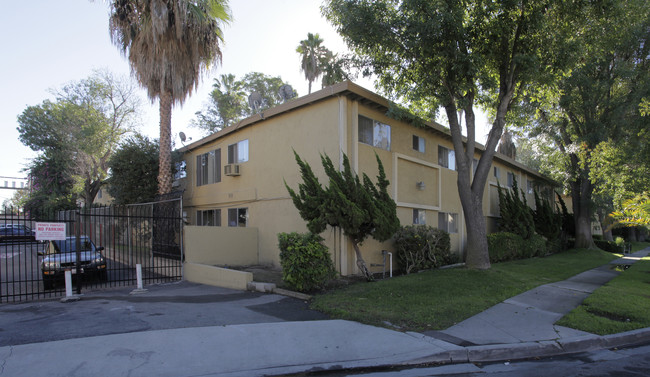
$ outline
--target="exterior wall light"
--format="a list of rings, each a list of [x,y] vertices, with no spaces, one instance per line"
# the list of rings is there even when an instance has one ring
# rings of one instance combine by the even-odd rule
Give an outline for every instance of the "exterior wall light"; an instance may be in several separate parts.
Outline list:
[[[420,190],[424,190],[425,188],[426,187],[424,182],[422,181],[420,181],[416,183],[417,188]]]

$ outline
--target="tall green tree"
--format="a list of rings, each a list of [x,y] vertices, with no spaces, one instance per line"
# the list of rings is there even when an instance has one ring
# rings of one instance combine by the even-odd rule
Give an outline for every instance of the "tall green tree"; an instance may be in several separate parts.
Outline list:
[[[327,155],[321,155],[322,164],[329,179],[329,187],[323,187],[308,163],[304,161],[294,151],[296,160],[300,168],[303,181],[299,186],[297,192],[285,184],[293,201],[301,216],[307,223],[308,229],[315,234],[321,234],[328,225],[332,227],[340,227],[352,243],[356,256],[357,266],[363,275],[369,280],[374,279],[367,267],[358,246],[369,236],[379,241],[387,241],[399,228],[400,224],[396,214],[396,204],[387,192],[389,182],[386,178],[383,166],[380,159],[376,156],[379,172],[376,185],[364,173],[362,179],[352,171],[347,155],[343,155],[343,171],[338,170]]]
[[[580,57],[570,74],[563,77],[552,86],[551,95],[540,96],[536,94],[534,101],[537,107],[537,116],[533,124],[533,134],[543,134],[554,141],[556,148],[568,157],[557,170],[565,173],[565,180],[572,198],[576,233],[576,247],[586,248],[594,247],[591,224],[596,204],[594,193],[615,196],[616,180],[623,178],[613,170],[622,170],[623,165],[613,165],[605,162],[622,162],[616,152],[619,145],[640,146],[637,142],[639,133],[647,128],[647,123],[640,119],[639,107],[643,98],[650,90],[649,72],[650,40],[650,4],[643,0],[627,0],[606,3],[586,15],[587,22],[577,29],[579,43],[575,49]],[[611,187],[600,186],[603,190],[599,190],[598,186],[608,181]],[[630,168],[634,167],[638,160],[632,157]],[[630,153],[639,153],[638,149],[633,147]],[[593,164],[599,160],[602,164]]]
[[[183,103],[186,98],[198,86],[202,73],[222,58],[220,44],[223,40],[221,26],[231,18],[226,0],[200,0],[196,1],[182,0],[112,0],[109,22],[112,42],[119,47],[128,58],[132,71],[140,84],[148,90],[148,95],[152,101],[158,99],[160,103],[160,123],[159,194],[171,193],[172,185],[171,156],[171,115],[173,102]]]
[[[150,202],[155,199],[158,187],[157,182],[158,168],[159,146],[156,140],[150,140],[141,134],[136,134],[124,140],[109,161],[111,175],[107,181],[107,191],[114,199],[115,204],[121,205],[128,204]]]
[[[506,115],[524,89],[539,82],[552,79],[568,61],[570,25],[580,9],[576,3],[557,0],[527,1],[480,1],[411,0],[407,1],[328,0],[322,9],[324,13],[348,45],[366,64],[366,71],[377,76],[379,85],[394,99],[408,103],[411,112],[432,119],[439,106],[444,108],[450,129],[457,162],[459,194],[465,216],[468,242],[466,262],[468,267],[478,269],[490,268],[486,231],[486,224],[482,209],[483,192],[497,144],[506,123]],[[475,174],[471,174],[476,148],[474,107],[480,102],[491,110],[494,120]],[[458,111],[464,110],[466,127],[466,142],[464,142]]]
[[[241,80],[237,80],[234,74],[221,75],[221,79],[215,79],[209,101],[202,111],[196,113],[196,119],[191,122],[193,126],[204,130],[209,133],[214,133],[245,118],[280,104],[282,99],[279,93],[281,87],[288,84],[278,76],[274,77],[257,72],[249,72]],[[258,93],[262,100],[259,108],[254,109],[248,105],[248,96],[253,93]]]
[[[40,105],[27,107],[18,118],[18,129],[21,142],[35,151],[41,153],[41,157],[30,166],[30,175],[40,186],[45,188],[44,195],[51,199],[51,193],[58,193],[63,197],[68,197],[69,193],[82,198],[86,206],[91,206],[96,195],[108,174],[108,160],[114,151],[121,137],[136,126],[139,103],[134,87],[126,80],[116,78],[106,71],[97,71],[89,78],[68,84],[54,93],[56,97],[55,101],[46,100]],[[57,177],[54,183],[51,179],[39,180],[43,175],[53,177],[55,172]],[[53,189],[52,184],[61,184],[60,190]],[[72,182],[72,187],[68,188],[68,182]]]
[[[316,79],[322,75],[323,71],[323,65],[322,63],[328,51],[322,44],[323,40],[318,33],[314,34],[308,33],[307,39],[301,40],[296,50],[301,59],[301,68],[309,84],[308,87],[308,93],[311,94],[312,84]]]

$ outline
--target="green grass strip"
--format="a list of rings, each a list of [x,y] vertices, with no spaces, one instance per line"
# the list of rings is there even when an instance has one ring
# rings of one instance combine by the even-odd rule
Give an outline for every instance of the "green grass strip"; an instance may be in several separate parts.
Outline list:
[[[613,254],[598,250],[570,250],[543,258],[537,258],[493,264],[490,270],[478,271],[461,268],[429,271],[397,277],[372,283],[358,283],[343,289],[331,291],[324,294],[315,296],[312,302],[312,308],[326,313],[335,318],[352,320],[372,325],[397,328],[404,330],[420,331],[445,329],[513,296],[544,284],[566,279],[581,272],[603,265],[616,258]]]
[[[584,300],[583,304],[562,318],[556,324],[600,335],[613,334],[636,329],[650,327],[650,258],[645,258],[636,263],[605,285],[597,290]]]

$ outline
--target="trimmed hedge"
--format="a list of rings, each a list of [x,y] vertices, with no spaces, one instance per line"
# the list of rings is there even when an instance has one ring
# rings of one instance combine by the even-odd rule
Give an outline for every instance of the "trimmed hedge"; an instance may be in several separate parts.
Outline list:
[[[282,277],[284,282],[292,289],[302,292],[307,292],[317,289],[323,288],[328,281],[336,276],[336,272],[327,247],[322,244],[323,238],[318,235],[307,233],[302,234],[295,232],[290,233],[279,233],[278,236],[280,252],[280,261],[282,268]]]
[[[423,225],[409,225],[401,227],[394,236],[395,252],[396,258],[400,271],[407,274],[418,271],[430,269],[454,263],[457,258],[450,252],[450,239],[449,235],[446,231]]]
[[[620,245],[613,241],[608,241],[600,239],[594,239],[594,242],[597,247],[605,251],[613,253],[623,253],[623,249],[622,244]]]
[[[537,234],[533,234],[529,239],[525,240],[520,236],[514,233],[506,232],[496,232],[488,235],[488,249],[491,263],[495,263],[499,262],[543,256],[547,254],[547,244],[545,239]]]

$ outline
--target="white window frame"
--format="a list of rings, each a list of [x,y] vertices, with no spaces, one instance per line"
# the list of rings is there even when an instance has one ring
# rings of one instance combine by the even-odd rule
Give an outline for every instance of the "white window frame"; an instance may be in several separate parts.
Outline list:
[[[237,164],[249,161],[249,143],[248,139],[245,139],[233,144],[228,145],[228,154],[227,158],[228,164]]]
[[[228,227],[247,227],[249,218],[248,208],[228,208]]]
[[[198,155],[197,155],[195,171],[196,173],[196,185],[201,186],[221,182],[221,149],[220,148]]]
[[[358,130],[358,140],[359,142],[389,151],[391,150],[391,126],[361,115],[359,115]],[[372,140],[370,140],[370,133],[369,124],[372,124]]]
[[[445,147],[441,145],[438,145],[438,164],[443,167],[452,170],[456,170],[455,150]]]
[[[199,226],[221,226],[221,209],[209,209],[205,210],[197,210],[196,225]]]
[[[417,208],[413,208],[413,225],[426,225],[426,210]]]
[[[426,144],[424,138],[413,134],[412,139],[412,146],[414,150],[421,153],[425,153],[425,148]]]
[[[444,230],[450,234],[457,234],[459,231],[458,214],[456,213],[438,212],[438,229]]]

